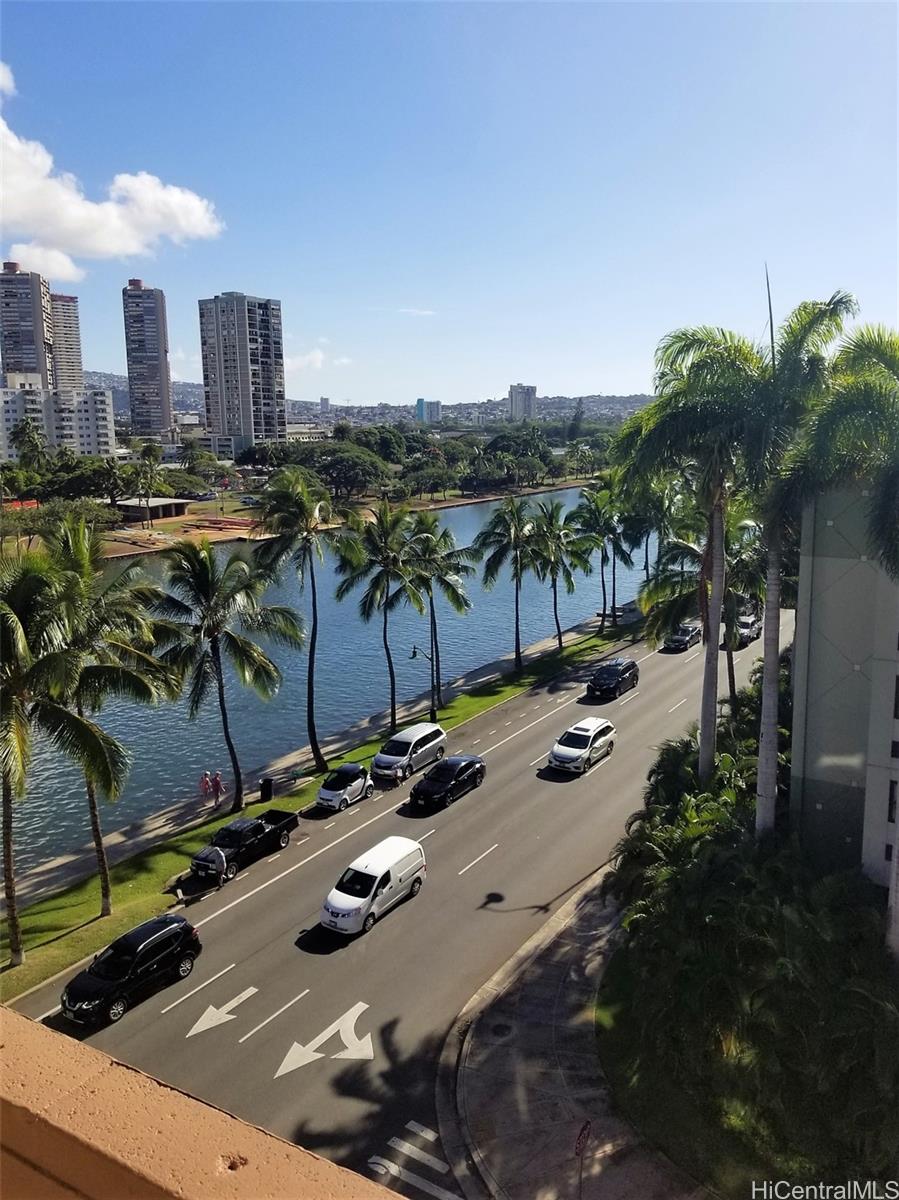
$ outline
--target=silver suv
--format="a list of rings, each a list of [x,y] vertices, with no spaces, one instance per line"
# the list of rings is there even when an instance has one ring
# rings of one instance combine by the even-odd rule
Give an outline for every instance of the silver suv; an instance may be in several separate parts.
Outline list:
[[[394,734],[372,761],[372,776],[399,781],[406,779],[416,770],[444,756],[446,741],[446,734],[439,725],[423,722]]]

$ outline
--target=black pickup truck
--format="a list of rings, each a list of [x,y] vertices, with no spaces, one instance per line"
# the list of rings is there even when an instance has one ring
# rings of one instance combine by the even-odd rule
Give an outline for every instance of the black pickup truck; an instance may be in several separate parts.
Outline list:
[[[200,878],[218,881],[218,855],[211,852],[215,848],[221,850],[225,859],[225,879],[233,879],[241,868],[265,854],[287,846],[290,839],[290,833],[298,827],[298,814],[276,809],[269,809],[258,817],[236,819],[217,831],[210,844],[195,855],[191,863],[191,872]]]

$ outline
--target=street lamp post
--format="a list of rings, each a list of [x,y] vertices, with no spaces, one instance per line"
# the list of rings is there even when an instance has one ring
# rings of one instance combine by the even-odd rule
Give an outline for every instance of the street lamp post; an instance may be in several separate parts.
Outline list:
[[[428,660],[430,667],[430,719],[432,723],[436,723],[437,719],[436,694],[436,686],[433,657],[413,643],[412,652],[409,657],[415,659],[421,656]]]

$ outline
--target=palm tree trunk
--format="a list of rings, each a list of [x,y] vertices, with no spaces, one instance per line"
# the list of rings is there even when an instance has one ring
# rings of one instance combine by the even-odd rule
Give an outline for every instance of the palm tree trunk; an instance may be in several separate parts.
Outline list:
[[[756,836],[759,837],[774,829],[777,803],[779,663],[779,648],[781,549],[780,533],[772,520],[768,540],[768,548],[763,639],[763,666],[756,805]]]
[[[429,593],[432,649],[437,705],[443,708],[442,685],[438,631],[436,608],[432,592]]]
[[[602,609],[600,627],[600,633],[604,632],[606,624],[607,612],[607,594],[605,570],[605,549],[604,544],[600,547],[600,574],[602,597]]]
[[[383,607],[383,626],[382,635],[389,676],[390,687],[391,732],[395,731],[397,727],[396,708],[396,686],[395,673],[388,638],[388,611],[385,603]]]
[[[650,533],[647,531],[644,544],[644,566],[645,578],[648,584],[650,578],[650,568],[649,549]]]
[[[89,812],[91,830],[96,856],[101,895],[101,906],[100,917],[106,917],[112,914],[111,885],[108,861],[104,843],[96,791],[92,780],[86,774],[84,780]],[[78,703],[76,710],[80,719],[84,717],[82,706]]]
[[[711,541],[711,588],[707,623],[705,631],[705,657],[699,727],[700,745],[698,770],[700,786],[708,785],[714,770],[716,747],[719,643],[724,582],[723,509],[723,492],[719,492],[713,506],[709,530]]]
[[[514,602],[515,624],[515,666],[517,671],[522,670],[522,659],[520,637],[520,589],[521,583],[520,578],[516,576],[514,583]]]
[[[2,777],[2,824],[4,880],[6,915],[10,948],[10,966],[20,966],[24,961],[25,955],[22,943],[20,920],[17,903],[13,846],[12,810],[13,798],[11,781],[5,772]]]
[[[612,576],[611,599],[611,622],[613,628],[617,628],[618,621],[617,606],[617,573],[616,566],[617,562],[615,546],[613,544],[611,558]]]
[[[315,722],[314,703],[315,659],[318,625],[317,590],[314,569],[313,554],[307,552],[307,560],[311,597],[311,625],[307,666],[307,729],[311,750],[316,768],[320,773],[328,770],[328,764],[319,744]]]
[[[234,796],[230,811],[234,813],[242,812],[244,805],[242,775],[236,751],[230,732],[225,693],[220,647],[217,638],[211,638],[210,643],[210,649],[215,669],[219,704],[222,721],[223,732],[231,762],[234,779]]]
[[[559,652],[561,653],[563,649],[563,642],[558,610],[558,581],[556,577],[552,578],[553,609],[557,640]]]
[[[737,704],[738,702],[735,676],[734,655],[733,649],[729,641],[726,643],[726,659],[730,707],[732,716],[736,713]]]

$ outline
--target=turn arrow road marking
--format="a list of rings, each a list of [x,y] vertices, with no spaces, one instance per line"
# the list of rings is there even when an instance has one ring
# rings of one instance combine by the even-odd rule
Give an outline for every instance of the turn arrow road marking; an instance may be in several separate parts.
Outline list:
[[[334,1059],[372,1060],[374,1056],[371,1034],[367,1034],[361,1039],[355,1035],[355,1021],[370,1006],[360,1001],[313,1039],[305,1045],[295,1042],[285,1056],[274,1077],[279,1077],[325,1056],[317,1049],[335,1034],[339,1033],[345,1048],[330,1057]]]
[[[230,1011],[239,1005],[256,993],[258,989],[254,987],[249,987],[243,992],[220,1007],[208,1006],[203,1014],[195,1023],[186,1035],[188,1038],[194,1035],[232,1020],[236,1019],[236,1015]]]

